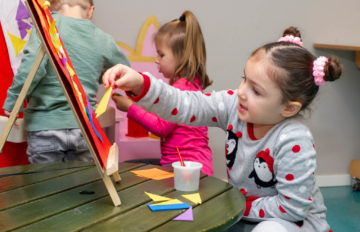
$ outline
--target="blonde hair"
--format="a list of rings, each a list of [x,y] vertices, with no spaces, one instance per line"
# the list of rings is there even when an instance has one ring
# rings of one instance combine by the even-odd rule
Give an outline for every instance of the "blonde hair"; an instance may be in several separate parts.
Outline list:
[[[50,5],[49,9],[52,11],[56,11],[60,10],[62,5],[67,4],[70,6],[74,6],[77,5],[81,6],[84,10],[86,10],[92,6],[94,5],[93,0],[50,0]]]
[[[194,77],[196,77],[200,80],[201,86],[204,89],[213,83],[209,78],[206,72],[206,51],[204,38],[198,21],[193,13],[189,11],[185,11],[180,18],[167,23],[160,27],[154,38],[156,44],[164,42],[169,46],[178,62],[175,67],[175,71],[173,75],[170,79],[170,84],[175,83],[178,78],[183,77],[185,78],[194,84]]]

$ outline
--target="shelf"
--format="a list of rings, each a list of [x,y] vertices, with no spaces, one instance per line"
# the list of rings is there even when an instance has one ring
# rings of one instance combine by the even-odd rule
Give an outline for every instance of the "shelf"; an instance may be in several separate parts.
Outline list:
[[[330,49],[337,50],[341,50],[354,51],[355,53],[355,63],[359,69],[360,67],[360,46],[350,46],[344,45],[326,44],[315,43],[313,44],[314,48]]]

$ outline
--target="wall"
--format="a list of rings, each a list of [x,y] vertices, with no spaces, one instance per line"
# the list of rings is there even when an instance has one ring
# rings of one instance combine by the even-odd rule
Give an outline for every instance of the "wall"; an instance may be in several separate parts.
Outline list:
[[[292,1],[278,0],[268,1],[264,0],[252,1],[227,0],[223,1],[195,0],[172,1],[168,0],[138,0],[134,1],[126,0],[96,0],[95,5],[94,23],[118,40],[134,47],[138,32],[148,16],[155,15],[161,24],[180,16],[184,10],[192,10],[200,21],[206,42],[208,59],[207,66],[209,74],[214,81],[213,85],[209,90],[218,90],[232,88],[236,88],[240,82],[240,77],[246,61],[252,51],[264,43],[278,40],[284,28],[290,25],[297,26],[301,31],[305,47],[317,55],[337,55],[344,64],[345,71],[342,79],[321,87],[319,94],[312,107],[311,119],[307,121],[315,138],[318,155],[318,175],[347,175],[349,163],[354,158],[360,159],[360,126],[357,119],[360,115],[360,105],[358,101],[360,97],[360,70],[354,64],[354,52],[346,51],[322,50],[313,50],[312,43],[329,43],[360,46],[360,32],[359,28],[360,16],[360,0],[339,1],[335,0],[314,0]],[[210,133],[211,146],[214,152],[214,159],[215,175],[225,179],[224,158],[224,149],[225,133],[216,128],[211,128]]]

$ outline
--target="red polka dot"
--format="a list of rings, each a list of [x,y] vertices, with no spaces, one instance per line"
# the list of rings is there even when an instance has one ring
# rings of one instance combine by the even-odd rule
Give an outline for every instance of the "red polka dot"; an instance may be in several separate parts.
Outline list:
[[[240,191],[245,197],[247,193],[247,191],[245,189],[241,188]]]
[[[154,102],[153,104],[157,104],[159,101],[159,96]]]
[[[178,111],[177,108],[174,108],[171,113],[173,115],[177,115]]]
[[[329,232],[333,232],[330,228]]]
[[[312,201],[312,199],[313,198],[309,197],[309,200]]]
[[[286,180],[290,181],[294,180],[294,178],[293,174],[288,174],[285,176]]]
[[[190,120],[190,122],[194,122],[196,119],[197,118],[193,115]]]
[[[212,117],[212,121],[215,122],[217,122],[217,118],[216,117]]]
[[[205,93],[206,96],[211,96],[211,93]]]
[[[263,218],[265,215],[265,213],[263,209],[260,209],[259,213],[259,217]]]
[[[293,146],[292,150],[294,153],[298,153],[300,150],[300,146],[298,145],[294,145],[296,146]]]
[[[291,198],[287,196],[284,196],[285,199],[290,200]]]
[[[242,133],[240,131],[236,133],[236,135],[238,138],[242,137]]]
[[[233,95],[235,93],[231,90],[229,90],[226,92],[230,95]]]
[[[233,129],[233,125],[230,124],[228,127],[228,130],[232,130]]]
[[[279,205],[279,209],[282,213],[286,213],[286,212],[281,205]]]

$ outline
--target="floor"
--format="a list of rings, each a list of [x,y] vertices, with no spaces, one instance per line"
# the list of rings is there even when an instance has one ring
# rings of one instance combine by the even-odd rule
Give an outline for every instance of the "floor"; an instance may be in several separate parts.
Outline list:
[[[351,186],[343,186],[339,187],[324,187],[320,188],[324,198],[325,204],[328,208],[327,215],[327,220],[331,227],[332,231],[337,232],[360,232],[360,191],[356,192],[352,190]]]

